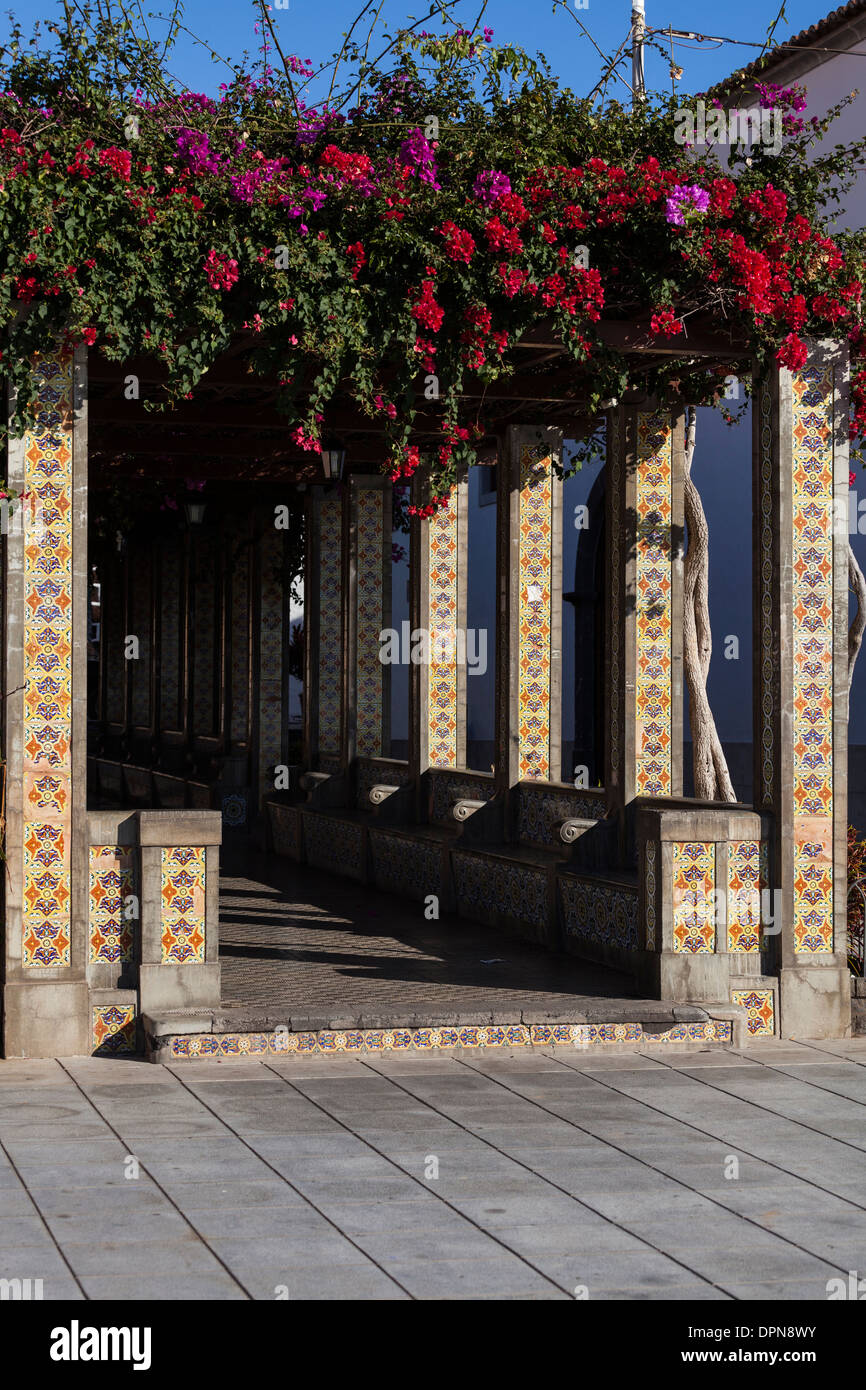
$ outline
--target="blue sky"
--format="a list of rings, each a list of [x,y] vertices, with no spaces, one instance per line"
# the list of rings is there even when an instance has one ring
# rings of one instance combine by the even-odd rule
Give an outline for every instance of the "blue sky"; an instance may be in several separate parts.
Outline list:
[[[593,88],[601,61],[590,40],[583,35],[574,19],[582,21],[605,54],[612,52],[626,37],[630,20],[630,0],[588,0],[587,8],[553,12],[550,0],[490,0],[483,21],[494,29],[496,43],[516,43],[531,52],[542,51],[558,78],[579,93]],[[782,0],[730,0],[723,6],[697,6],[693,0],[647,0],[647,21],[649,28],[670,25],[683,31],[699,27],[711,34],[761,44]],[[330,55],[362,5],[362,0],[289,0],[287,9],[273,9],[284,50],[318,63]],[[255,6],[248,0],[187,0],[184,11],[187,28],[236,61],[245,49],[254,51],[260,42],[254,32]],[[675,59],[684,69],[681,91],[700,91],[757,56],[760,49],[731,43],[702,45],[699,50],[676,42]],[[208,51],[182,35],[171,64],[173,72],[193,90],[213,92],[224,75],[216,76]],[[776,36],[780,42],[819,20],[835,6],[824,0],[786,0],[786,20],[777,27]],[[384,0],[383,14],[394,28],[425,13],[424,0]],[[670,89],[669,62],[651,50],[647,54],[647,85],[652,89]],[[54,11],[41,0],[19,0],[11,8],[27,29]],[[453,7],[466,24],[477,16],[481,0]],[[627,99],[627,89],[619,83],[621,94]],[[426,27],[436,32],[433,21]],[[5,33],[7,20],[0,21]]]

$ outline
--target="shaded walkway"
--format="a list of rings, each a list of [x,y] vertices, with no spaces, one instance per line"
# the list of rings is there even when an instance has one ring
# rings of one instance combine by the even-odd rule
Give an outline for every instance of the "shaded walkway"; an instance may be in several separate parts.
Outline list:
[[[221,876],[221,947],[223,1007],[273,1019],[293,1017],[292,1027],[409,1026],[437,1022],[490,1023],[517,1021],[525,1011],[538,1020],[553,1016],[564,1021],[610,1021],[672,1017],[671,1006],[652,1001],[635,1002],[634,984],[628,975],[504,936],[500,931],[452,917],[427,921],[421,904],[381,893],[274,857],[245,855],[241,862],[226,856]]]

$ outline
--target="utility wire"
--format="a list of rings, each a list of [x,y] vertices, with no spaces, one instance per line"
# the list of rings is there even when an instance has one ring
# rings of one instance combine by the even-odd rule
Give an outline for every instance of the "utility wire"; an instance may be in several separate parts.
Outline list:
[[[647,36],[654,35],[672,36],[681,42],[689,39],[701,43],[729,44],[764,49],[766,45],[761,42],[738,40],[723,36],[710,36],[694,32],[673,30],[669,27],[647,29]],[[866,56],[866,50],[839,49],[802,43],[780,43],[767,50],[769,57],[783,49],[796,53],[824,53],[842,56]]]

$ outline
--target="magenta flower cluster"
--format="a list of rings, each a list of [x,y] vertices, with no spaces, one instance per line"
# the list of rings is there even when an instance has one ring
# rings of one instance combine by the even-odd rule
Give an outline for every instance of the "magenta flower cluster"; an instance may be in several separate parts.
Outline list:
[[[511,192],[511,185],[508,176],[499,170],[482,170],[476,177],[473,187],[473,193],[476,199],[485,207],[493,206],[501,198]]]
[[[701,212],[706,211],[709,205],[709,195],[707,191],[695,185],[676,185],[666,200],[666,221],[671,225],[680,226],[684,225],[686,211],[692,208]]]
[[[400,146],[400,157],[404,165],[413,169],[420,181],[428,184],[438,190],[440,186],[436,181],[438,172],[435,161],[435,153],[433,145],[426,140],[420,128],[414,128]]]

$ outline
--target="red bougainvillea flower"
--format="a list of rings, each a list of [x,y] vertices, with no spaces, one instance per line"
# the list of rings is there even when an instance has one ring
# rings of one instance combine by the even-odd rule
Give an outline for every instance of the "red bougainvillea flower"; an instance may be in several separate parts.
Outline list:
[[[211,249],[204,263],[203,269],[212,288],[217,288],[228,290],[236,283],[239,277],[238,264],[236,260]]]
[[[793,332],[786,336],[776,354],[776,358],[779,363],[792,371],[797,371],[805,365],[808,355],[808,350],[805,343]]]
[[[360,270],[366,263],[366,256],[364,247],[362,241],[358,241],[347,246],[346,250],[349,257],[353,260],[354,264],[352,274],[353,280],[357,280]]]
[[[652,315],[650,326],[650,330],[653,335],[667,334],[676,335],[683,332],[683,325],[681,320],[676,317],[670,308],[660,307]]]
[[[110,171],[117,178],[127,182],[130,178],[132,161],[130,152],[116,147],[110,147],[101,151],[99,155],[99,164]]]
[[[326,147],[319,159],[320,164],[335,170],[349,183],[359,183],[368,181],[373,173],[373,165],[370,157],[362,153],[343,151],[333,144]]]
[[[446,252],[450,259],[468,264],[476,248],[475,240],[470,233],[460,228],[452,221],[445,221],[438,230],[445,239],[446,243]]]
[[[299,425],[292,431],[291,436],[295,444],[300,448],[306,451],[314,452],[319,450],[320,446],[319,440],[313,435],[308,433],[303,426]]]
[[[419,299],[412,307],[412,315],[417,322],[430,331],[434,333],[438,332],[444,317],[444,311],[437,302],[434,295],[434,281],[430,279],[423,280]]]

